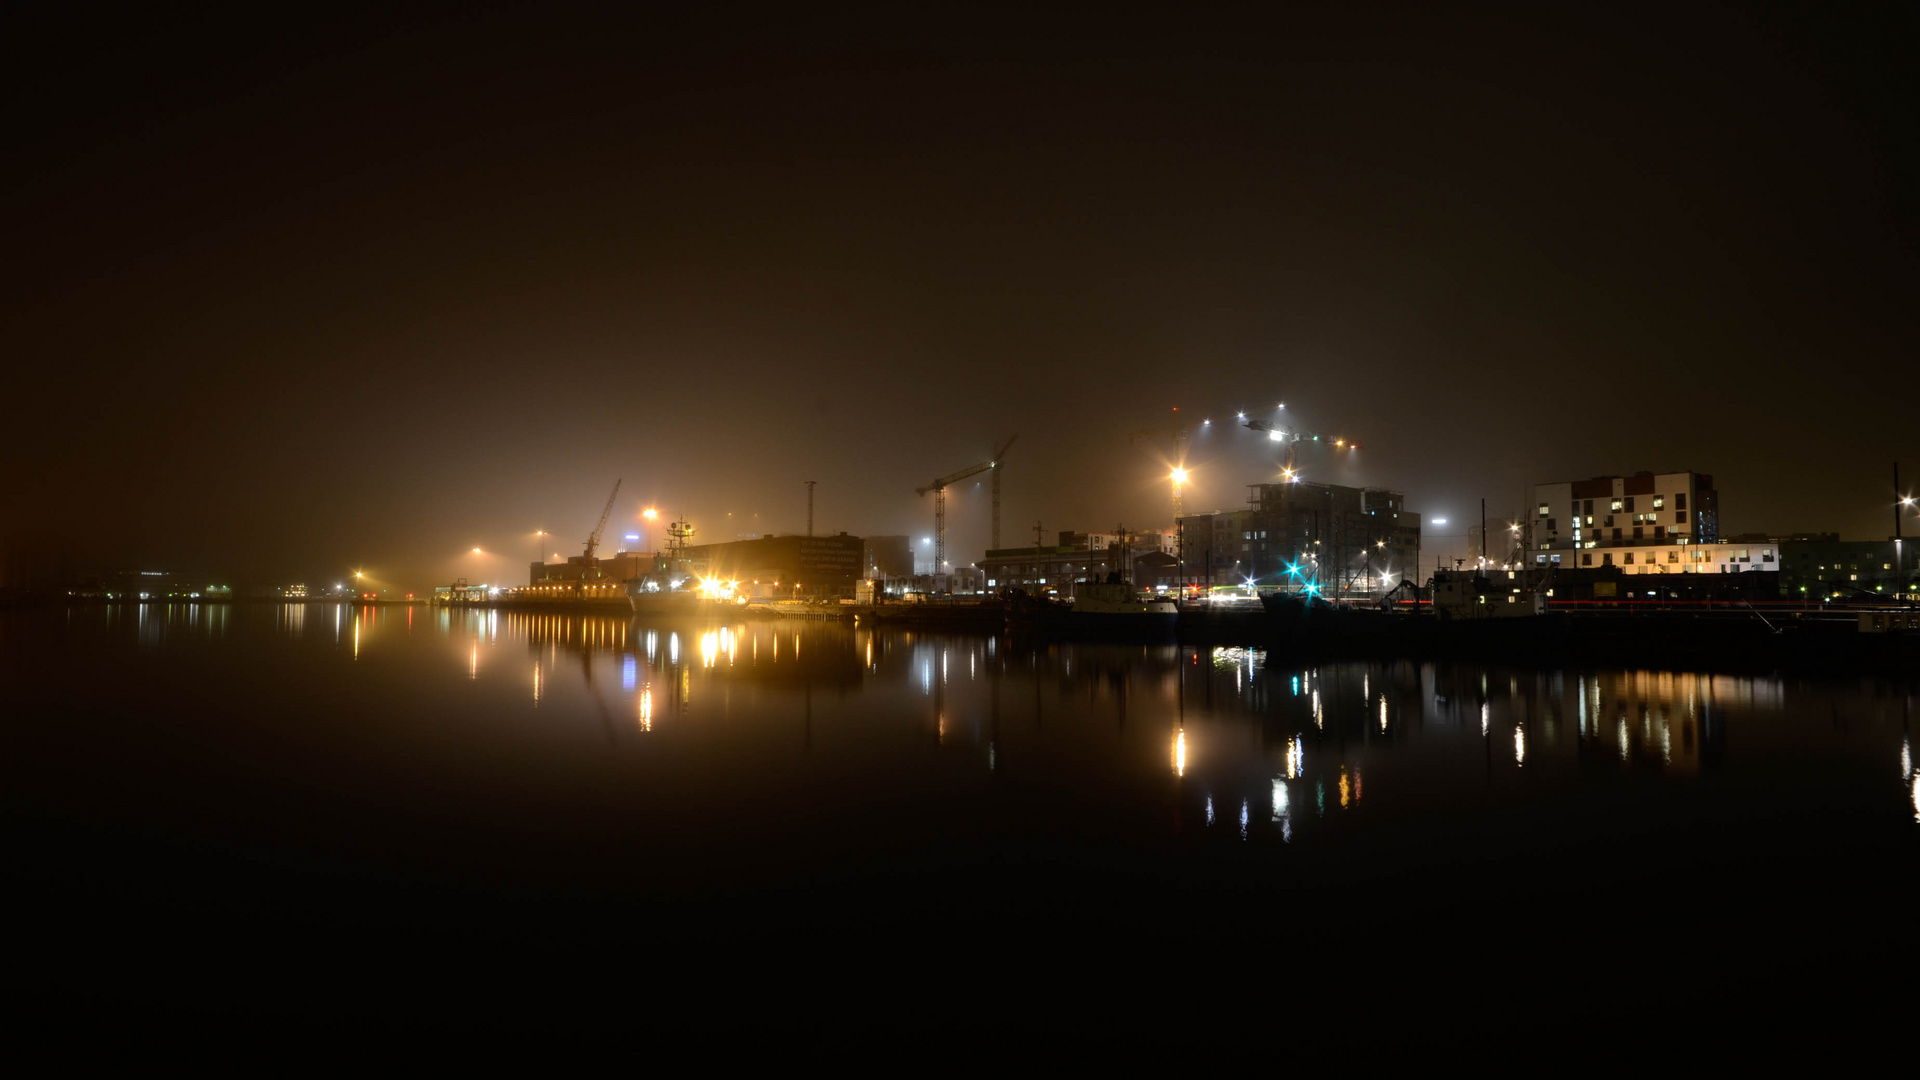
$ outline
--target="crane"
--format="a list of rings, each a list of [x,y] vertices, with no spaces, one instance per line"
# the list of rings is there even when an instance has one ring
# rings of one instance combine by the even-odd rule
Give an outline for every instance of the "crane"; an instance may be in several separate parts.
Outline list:
[[[1183,514],[1183,486],[1187,478],[1187,472],[1184,466],[1185,447],[1191,435],[1191,429],[1184,424],[1162,429],[1136,431],[1129,437],[1134,441],[1152,441],[1164,436],[1171,436],[1173,447],[1173,465],[1170,477],[1172,484],[1172,501],[1173,521],[1177,524]]]
[[[931,491],[935,497],[935,547],[933,573],[937,575],[945,562],[945,490],[949,485],[986,471],[992,470],[992,519],[991,546],[998,549],[1000,542],[1000,465],[1007,451],[1017,438],[1017,434],[1004,440],[995,450],[992,458],[936,479],[916,490],[916,495],[924,495]]]
[[[1282,465],[1282,478],[1289,482],[1296,482],[1299,478],[1297,459],[1298,444],[1305,442],[1321,443],[1342,451],[1359,449],[1359,443],[1341,438],[1327,438],[1319,434],[1290,429],[1271,422],[1255,419],[1243,419],[1242,424],[1252,430],[1266,432],[1270,440],[1283,444]]]
[[[597,526],[585,543],[585,558],[586,568],[597,567],[595,556],[602,534],[609,518],[622,481],[617,479],[604,508]]]

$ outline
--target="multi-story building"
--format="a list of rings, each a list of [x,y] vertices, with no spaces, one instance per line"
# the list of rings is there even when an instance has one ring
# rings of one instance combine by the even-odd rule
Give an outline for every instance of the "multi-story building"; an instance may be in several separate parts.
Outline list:
[[[1135,550],[1146,551],[1156,550],[1171,555],[1179,555],[1178,534],[1176,530],[1159,530],[1142,532],[1114,533],[1093,532],[1081,533],[1068,530],[1058,532],[1058,546],[1104,551],[1124,538]]]
[[[1657,473],[1643,471],[1630,476],[1605,476],[1584,480],[1535,485],[1535,510],[1526,524],[1534,551],[1565,551],[1654,544],[1711,544],[1719,539],[1717,492],[1711,476],[1691,472]]]
[[[1251,485],[1247,508],[1181,517],[1179,524],[1179,554],[1185,580],[1199,584],[1283,587],[1310,581],[1328,595],[1371,595],[1418,572],[1421,517],[1404,509],[1404,496],[1389,490],[1297,481]]]
[[[1731,544],[1720,542],[1717,493],[1711,476],[1692,472],[1657,473],[1645,471],[1629,476],[1605,476],[1585,480],[1536,485],[1533,511],[1516,526],[1534,565],[1587,569],[1615,568],[1626,574],[1776,572],[1780,569],[1778,544],[1772,541]]]
[[[1890,597],[1920,593],[1920,566],[1916,566],[1915,545],[1891,539],[1874,541],[1841,541],[1836,533],[1794,536],[1779,541],[1782,573],[1779,590],[1784,598],[1819,600]]]
[[[868,577],[880,579],[909,578],[915,574],[914,557],[910,537],[903,535],[867,536],[863,541],[863,574]]]
[[[1063,595],[1072,595],[1075,583],[1088,580],[1099,581],[1115,570],[1124,570],[1136,584],[1149,584],[1138,579],[1136,565],[1147,554],[1165,554],[1169,534],[1163,531],[1099,533],[1083,533],[1067,530],[1057,533],[1057,545],[988,550],[978,566],[985,577],[986,589],[1014,587],[1036,591],[1053,590]]]

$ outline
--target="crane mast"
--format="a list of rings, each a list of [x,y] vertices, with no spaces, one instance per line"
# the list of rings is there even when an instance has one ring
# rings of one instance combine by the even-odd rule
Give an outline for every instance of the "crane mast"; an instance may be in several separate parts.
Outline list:
[[[946,539],[945,534],[946,512],[945,498],[947,486],[987,471],[992,470],[992,497],[993,507],[991,545],[997,548],[1000,542],[1000,466],[1007,451],[1017,438],[1017,434],[1008,438],[995,449],[993,458],[940,477],[915,490],[918,496],[933,492],[935,503],[935,549],[932,573],[937,576],[945,564]]]

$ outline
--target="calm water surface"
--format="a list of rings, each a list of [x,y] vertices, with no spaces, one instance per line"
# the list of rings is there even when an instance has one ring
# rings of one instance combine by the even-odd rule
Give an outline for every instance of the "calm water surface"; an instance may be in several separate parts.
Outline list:
[[[1523,962],[1541,948],[1703,950],[1721,971],[1761,962],[1851,973],[1908,944],[1920,831],[1911,685],[1634,670],[1525,670],[1479,665],[1297,662],[1259,649],[1049,643],[796,622],[677,623],[404,608],[298,605],[81,608],[0,615],[10,887],[51,921],[108,911],[84,942],[113,955],[173,956],[183,927],[220,966],[259,963],[244,942],[292,942],[311,965],[362,949],[388,958],[427,942],[467,957],[476,935],[519,957],[645,948],[656,962],[703,968],[715,949],[890,950],[941,941],[957,955],[1033,937],[1090,952],[1122,939],[1148,954],[1165,944],[1369,962]],[[1822,929],[1820,945],[1782,943],[1781,922]],[[1517,934],[1497,960],[1476,935]],[[1442,923],[1463,934],[1410,933]]]

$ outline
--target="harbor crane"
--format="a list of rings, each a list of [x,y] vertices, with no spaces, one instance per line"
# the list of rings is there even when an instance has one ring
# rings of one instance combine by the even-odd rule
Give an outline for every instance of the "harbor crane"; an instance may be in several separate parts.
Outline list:
[[[585,543],[585,563],[587,568],[598,568],[595,558],[602,534],[610,516],[622,480],[618,478],[606,503],[596,528]]]
[[[1252,430],[1266,432],[1270,440],[1282,444],[1282,478],[1288,482],[1296,482],[1300,479],[1297,458],[1299,444],[1303,442],[1314,443],[1330,446],[1337,451],[1358,450],[1360,443],[1342,438],[1328,438],[1316,433],[1304,432],[1267,421],[1255,419],[1242,419],[1243,425]]]
[[[937,576],[945,564],[946,487],[982,472],[991,471],[992,509],[991,547],[998,548],[1000,544],[1000,467],[1007,451],[1017,438],[1017,434],[1008,438],[999,445],[990,459],[946,475],[916,489],[917,496],[933,492],[935,499],[935,547],[933,573]]]

